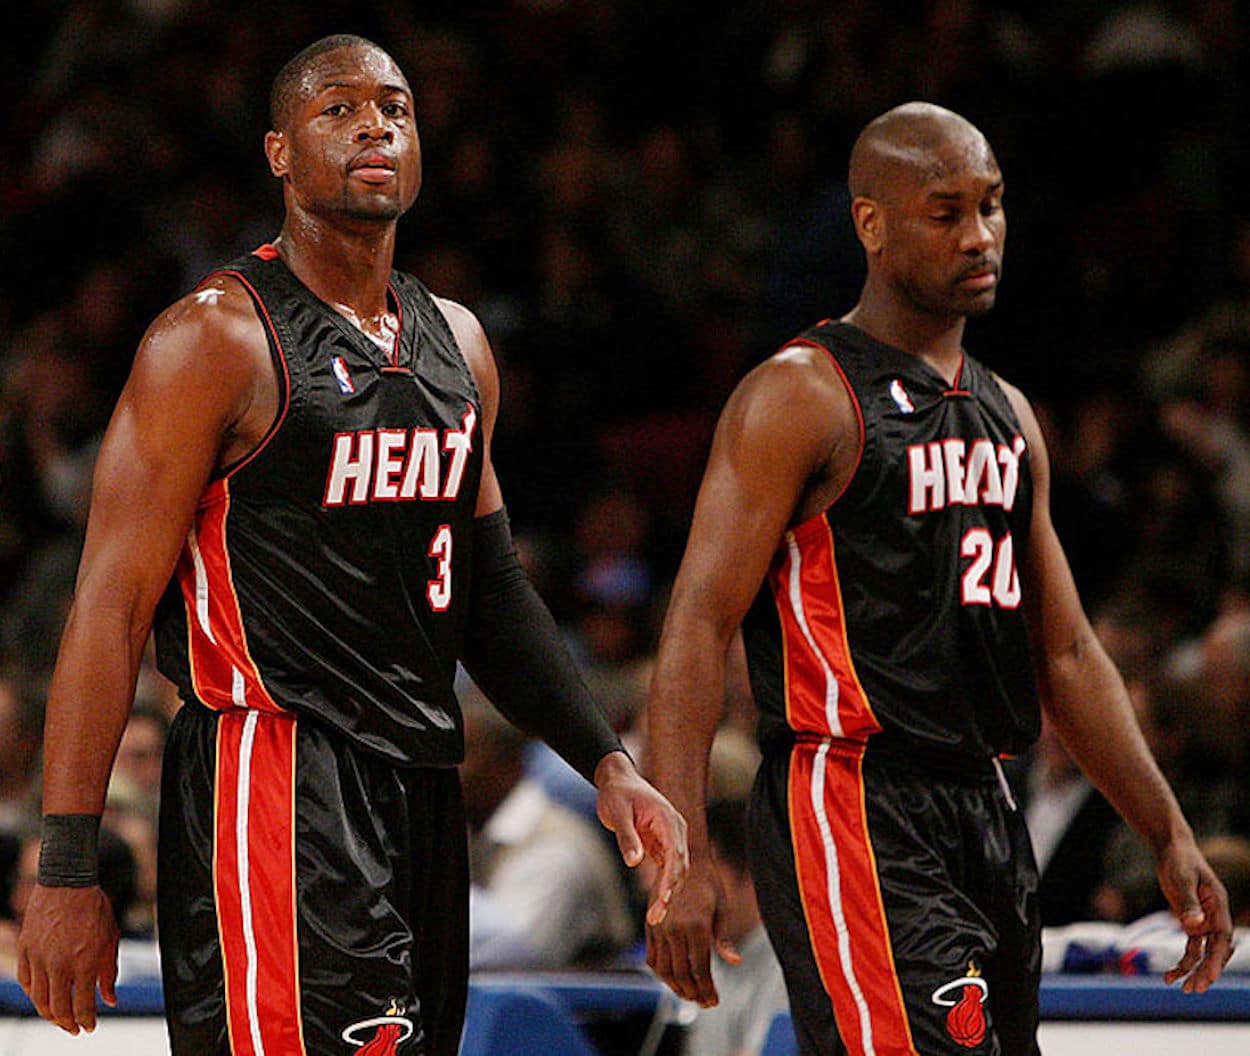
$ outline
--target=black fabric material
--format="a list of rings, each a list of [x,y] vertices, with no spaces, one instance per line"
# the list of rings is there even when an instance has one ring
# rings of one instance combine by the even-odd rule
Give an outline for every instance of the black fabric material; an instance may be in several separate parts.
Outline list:
[[[465,668],[500,711],[523,730],[543,739],[586,779],[593,782],[594,769],[605,754],[623,749],[620,741],[594,700],[564,645],[554,619],[525,574],[513,542],[505,509],[474,521],[474,570],[463,660]]]
[[[42,823],[42,836],[37,876],[39,884],[49,887],[92,887],[99,883],[99,845],[100,816],[88,814],[65,814],[61,815],[44,815]]]
[[[299,716],[297,722],[294,780],[295,880],[297,886],[298,980],[303,1051],[310,1056],[354,1051],[342,1035],[346,1029],[359,1045],[370,1038],[375,1018],[388,1015],[405,1019],[396,1053],[400,1056],[457,1056],[468,994],[468,858],[465,820],[457,770],[443,767],[396,767],[308,716]],[[192,702],[181,709],[171,725],[163,775],[158,889],[161,955],[170,1051],[176,1056],[230,1056],[234,1052],[227,1023],[225,980],[214,872],[218,857],[216,805],[222,792],[218,784],[218,729],[223,716]],[[271,988],[284,980],[262,966],[262,977]],[[269,894],[253,889],[258,908]],[[287,721],[284,716],[263,716],[261,721]]]

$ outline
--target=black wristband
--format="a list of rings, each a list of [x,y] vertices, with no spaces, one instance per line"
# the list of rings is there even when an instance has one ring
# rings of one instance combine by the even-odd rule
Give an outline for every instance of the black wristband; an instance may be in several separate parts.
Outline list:
[[[42,822],[42,836],[37,876],[38,884],[48,887],[91,887],[99,884],[99,866],[98,843],[101,816],[88,814],[44,815]]]

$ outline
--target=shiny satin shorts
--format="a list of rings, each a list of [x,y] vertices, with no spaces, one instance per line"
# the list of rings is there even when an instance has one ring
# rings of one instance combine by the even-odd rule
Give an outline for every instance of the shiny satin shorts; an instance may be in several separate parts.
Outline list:
[[[192,702],[181,709],[171,728],[165,758],[161,814],[158,921],[167,1020],[173,1056],[315,1056],[362,1051],[378,1054],[456,1056],[467,994],[467,850],[458,774],[454,769],[397,768],[304,716],[244,709],[216,712]]]
[[[897,760],[875,760],[862,744],[815,738],[765,755],[753,792],[749,817],[752,865],[762,916],[785,973],[799,1049],[806,1056],[963,1056],[1036,1056],[1040,971],[1040,923],[1036,868],[1024,822],[1001,784],[993,780],[951,780],[901,769]]]

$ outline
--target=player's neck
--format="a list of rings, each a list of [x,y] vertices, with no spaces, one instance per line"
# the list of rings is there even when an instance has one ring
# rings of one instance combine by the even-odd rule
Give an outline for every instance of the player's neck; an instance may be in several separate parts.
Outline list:
[[[393,263],[396,225],[372,223],[353,229],[330,225],[305,214],[295,216],[288,214],[281,233],[274,243],[286,265],[314,294],[331,305],[345,306],[361,318],[374,316],[387,311],[387,288]]]
[[[922,359],[952,383],[957,375],[962,361],[965,318],[961,316],[945,317],[923,312],[899,303],[897,298],[880,295],[867,285],[858,304],[843,318],[875,339]]]

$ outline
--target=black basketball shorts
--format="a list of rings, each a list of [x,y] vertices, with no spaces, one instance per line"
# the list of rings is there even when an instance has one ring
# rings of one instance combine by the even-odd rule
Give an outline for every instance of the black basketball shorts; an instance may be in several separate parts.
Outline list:
[[[804,1056],[907,1056],[1036,1056],[1041,951],[1037,873],[1024,821],[997,782],[940,780],[865,756],[864,745],[822,739],[766,754],[753,793],[749,818],[752,863],[762,916],[784,970],[799,1047]]]
[[[218,712],[190,702],[174,717],[164,766],[159,862],[158,925],[167,1020],[173,1056],[323,1056],[367,1052],[372,1056],[456,1056],[467,997],[468,893],[466,834],[458,775],[454,769],[396,768],[327,728],[292,713],[240,709]]]

